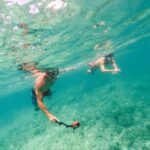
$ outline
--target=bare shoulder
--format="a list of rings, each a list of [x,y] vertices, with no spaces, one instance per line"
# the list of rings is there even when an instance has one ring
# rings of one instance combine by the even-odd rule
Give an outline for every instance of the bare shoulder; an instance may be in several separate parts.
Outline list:
[[[102,57],[98,59],[94,62],[97,64],[103,64],[105,59],[106,58]]]
[[[34,73],[34,76],[38,77],[43,75],[44,73],[39,70],[34,70],[33,75]]]

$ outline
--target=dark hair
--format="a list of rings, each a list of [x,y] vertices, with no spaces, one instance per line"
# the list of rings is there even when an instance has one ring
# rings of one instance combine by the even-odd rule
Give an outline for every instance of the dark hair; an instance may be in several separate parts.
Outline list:
[[[46,70],[46,71],[49,76],[56,76],[60,73],[59,72],[58,68],[53,67]]]
[[[112,53],[110,53],[104,56],[104,57],[108,58],[109,57],[113,57],[114,54]]]
[[[112,62],[113,53],[110,53],[104,56],[105,58],[104,62],[105,60],[105,64],[113,63]]]

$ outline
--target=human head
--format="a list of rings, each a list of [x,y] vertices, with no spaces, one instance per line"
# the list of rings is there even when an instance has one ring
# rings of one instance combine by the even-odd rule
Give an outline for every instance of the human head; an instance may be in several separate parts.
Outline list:
[[[55,67],[47,69],[47,71],[46,71],[49,77],[54,78],[56,78],[59,73],[59,72],[58,68],[53,68]]]
[[[105,61],[108,63],[112,62],[113,56],[115,54],[112,53],[110,53],[104,56],[105,57]]]

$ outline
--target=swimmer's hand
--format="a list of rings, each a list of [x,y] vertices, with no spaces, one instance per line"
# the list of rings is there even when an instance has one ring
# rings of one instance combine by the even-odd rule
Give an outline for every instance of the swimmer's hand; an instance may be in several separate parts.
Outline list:
[[[87,73],[91,74],[93,72],[91,71],[93,70],[89,69],[88,68]]]
[[[48,119],[53,122],[59,122],[59,119],[51,114],[48,114]]]
[[[114,71],[112,73],[113,75],[119,73],[121,70],[118,68],[114,69]]]

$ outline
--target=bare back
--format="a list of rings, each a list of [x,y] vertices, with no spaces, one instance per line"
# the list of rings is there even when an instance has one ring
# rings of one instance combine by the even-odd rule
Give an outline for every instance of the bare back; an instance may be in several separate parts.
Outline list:
[[[41,93],[43,93],[49,90],[49,88],[53,85],[54,81],[54,80],[49,77],[46,73],[41,73],[37,78],[35,82],[35,85],[34,86],[35,90]]]

